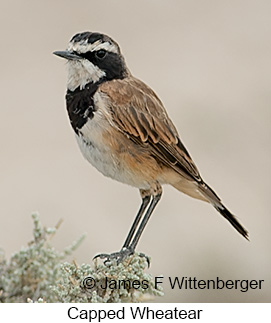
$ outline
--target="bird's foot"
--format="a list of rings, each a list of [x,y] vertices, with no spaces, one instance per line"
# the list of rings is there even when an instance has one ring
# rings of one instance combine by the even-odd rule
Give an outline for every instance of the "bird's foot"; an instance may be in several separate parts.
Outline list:
[[[119,252],[115,252],[110,254],[100,254],[96,255],[93,259],[98,259],[96,258],[105,259],[104,262],[105,265],[110,265],[114,263],[115,263],[118,265],[121,263],[130,256],[134,254],[134,250],[128,247],[129,248],[122,248]],[[141,257],[145,258],[148,264],[148,268],[150,265],[150,261],[149,257],[142,253],[137,254]]]
[[[129,248],[124,248],[119,251],[120,252],[116,252],[109,254],[100,254],[96,255],[93,259],[99,258],[101,259],[105,259],[104,262],[105,265],[108,265],[115,262],[117,265],[119,264],[129,256],[133,254],[135,252]]]

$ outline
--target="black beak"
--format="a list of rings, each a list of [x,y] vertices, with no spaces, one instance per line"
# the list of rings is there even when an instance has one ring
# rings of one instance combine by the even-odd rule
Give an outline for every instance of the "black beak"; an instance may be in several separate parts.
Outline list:
[[[60,57],[70,60],[78,60],[82,59],[82,57],[78,55],[68,51],[56,51],[52,53]]]

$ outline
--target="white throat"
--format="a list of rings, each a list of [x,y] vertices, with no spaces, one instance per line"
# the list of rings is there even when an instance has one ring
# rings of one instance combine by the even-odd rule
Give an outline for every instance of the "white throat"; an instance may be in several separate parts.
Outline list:
[[[95,83],[100,80],[104,75],[105,77],[105,72],[90,62],[90,61],[86,59],[82,59],[77,61],[73,60],[70,60],[67,62],[68,66],[68,79],[67,86],[69,90],[73,91],[78,87],[80,87],[80,89],[83,89],[87,83],[91,82]]]

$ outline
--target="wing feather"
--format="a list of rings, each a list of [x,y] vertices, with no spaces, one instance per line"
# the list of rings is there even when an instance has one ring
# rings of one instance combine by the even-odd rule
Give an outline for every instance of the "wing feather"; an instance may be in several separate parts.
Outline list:
[[[139,80],[129,76],[129,79],[115,80],[101,84],[98,90],[109,97],[111,116],[113,124],[122,132],[128,136],[131,140],[137,144],[148,148],[154,156],[160,160],[164,165],[170,167],[183,176],[190,180],[201,182],[202,180],[200,175],[188,152],[182,143],[175,127],[168,116],[162,103],[153,91],[149,87]]]

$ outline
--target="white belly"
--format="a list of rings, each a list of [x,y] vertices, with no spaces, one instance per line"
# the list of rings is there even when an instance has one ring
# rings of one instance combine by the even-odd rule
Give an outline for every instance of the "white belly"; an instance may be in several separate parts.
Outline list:
[[[76,138],[81,151],[84,157],[99,171],[106,176],[116,179],[118,172],[119,171],[118,166],[111,153],[104,146],[103,148],[96,145],[96,142],[88,141],[87,141],[80,136],[77,135]]]
[[[106,146],[102,140],[102,132],[103,130],[98,122],[96,122],[100,120],[96,120],[97,116],[94,116],[94,118],[88,121],[83,127],[80,131],[83,134],[76,135],[77,142],[84,157],[99,171],[106,176],[117,179],[120,170],[118,161],[117,161],[109,147]]]
[[[127,169],[126,165],[123,162],[122,156],[113,152],[111,148],[106,143],[102,141],[102,129],[100,123],[95,122],[95,115],[94,118],[88,121],[83,127],[80,131],[81,131],[83,135],[76,135],[77,142],[83,155],[87,160],[91,164],[100,172],[104,175],[118,181],[138,188],[145,189],[149,189],[149,184],[146,180],[139,177],[134,174],[131,169]],[[130,152],[123,152],[124,154]]]

